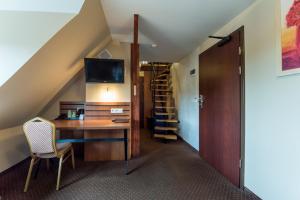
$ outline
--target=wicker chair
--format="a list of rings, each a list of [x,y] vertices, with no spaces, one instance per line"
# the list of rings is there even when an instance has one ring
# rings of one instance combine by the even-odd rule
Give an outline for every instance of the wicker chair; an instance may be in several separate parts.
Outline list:
[[[23,125],[23,129],[30,147],[31,155],[31,161],[26,181],[24,189],[24,192],[27,192],[29,184],[31,177],[33,166],[41,160],[39,159],[46,159],[47,163],[47,167],[49,170],[49,158],[59,158],[59,165],[57,179],[56,190],[59,190],[60,186],[60,181],[61,175],[62,165],[70,156],[72,159],[72,165],[74,170],[75,168],[74,151],[71,143],[55,143],[55,125],[49,121],[38,117],[37,117],[27,122]]]

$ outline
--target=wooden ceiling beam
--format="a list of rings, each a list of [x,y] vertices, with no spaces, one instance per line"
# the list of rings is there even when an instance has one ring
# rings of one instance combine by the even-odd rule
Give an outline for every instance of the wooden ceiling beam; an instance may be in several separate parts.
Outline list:
[[[134,31],[133,40],[133,44],[138,44],[138,34],[139,20],[139,16],[138,14],[134,14]]]
[[[133,157],[136,157],[140,155],[140,105],[141,101],[140,94],[139,70],[139,54],[138,33],[139,19],[139,15],[135,14],[134,17],[133,43],[131,45],[131,143],[131,153]]]

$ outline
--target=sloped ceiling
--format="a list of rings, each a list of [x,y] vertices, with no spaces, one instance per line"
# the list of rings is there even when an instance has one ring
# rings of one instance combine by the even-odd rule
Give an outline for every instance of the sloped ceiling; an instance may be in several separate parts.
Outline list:
[[[133,14],[140,14],[140,19],[139,28],[140,34],[141,54],[142,60],[155,61],[163,61],[174,62],[179,60],[192,51],[210,35],[231,19],[236,16],[256,0],[101,0],[102,2],[105,14],[113,39],[125,42],[132,41],[132,29]],[[157,44],[156,48],[151,47],[152,44]]]
[[[1,23],[0,40],[0,87],[39,50],[42,46],[66,24],[74,17],[76,16],[76,14],[62,13],[37,12],[11,11],[0,11],[0,25]]]
[[[106,23],[102,8],[100,1],[92,0],[86,0],[80,13],[74,18],[50,40],[17,72],[0,88],[0,129],[11,127],[22,124],[27,120],[36,115],[55,95],[83,66],[82,59],[87,55],[97,54],[111,39],[108,27]]]

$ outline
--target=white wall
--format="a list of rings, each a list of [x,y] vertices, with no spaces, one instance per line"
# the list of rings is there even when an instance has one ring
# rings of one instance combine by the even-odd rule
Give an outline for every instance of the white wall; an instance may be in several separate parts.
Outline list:
[[[7,169],[23,160],[29,156],[30,156],[29,148],[27,144],[26,138],[24,134],[21,126],[17,126],[19,127],[15,127],[3,130],[0,130],[0,148],[1,146],[0,153],[0,172],[2,172]]]
[[[248,9],[218,31],[215,35],[225,35],[230,33],[244,25],[245,29],[246,94],[246,112],[245,165],[245,186],[251,190],[264,200],[280,200],[285,199],[292,200],[296,200],[300,199],[300,175],[299,171],[300,167],[300,147],[299,143],[300,139],[300,125],[299,121],[300,105],[300,95],[299,91],[300,79],[300,75],[295,75],[282,77],[278,77],[277,69],[281,66],[280,35],[280,0],[258,0]],[[196,105],[184,102],[190,102],[193,97],[198,95],[198,79],[195,84],[194,79],[188,79],[188,73],[191,68],[196,68],[198,71],[198,55],[212,45],[216,41],[208,40],[192,53],[182,60],[179,65],[174,67],[179,80],[177,97],[179,110],[183,112],[180,116],[182,131],[183,138],[196,147],[198,146],[192,141],[198,141],[198,128],[191,130],[190,126],[191,120],[198,125],[199,118],[194,119],[197,115],[191,112]],[[190,97],[182,97],[186,95]]]
[[[112,55],[113,60],[114,59],[124,59],[125,71],[125,80],[124,84],[104,84],[90,83],[86,84],[86,101],[89,102],[130,102],[131,97],[130,88],[130,45],[126,43],[119,43],[115,41],[112,41],[106,48]]]
[[[195,103],[194,99],[198,97],[199,90],[198,83],[198,76],[190,76],[190,70],[197,69],[198,64],[197,60],[192,58],[197,57],[197,55],[193,53],[190,56],[182,60],[178,63],[173,64],[171,69],[173,89],[173,97],[175,98],[175,102],[178,113],[178,117],[180,122],[179,126],[180,128],[179,135],[193,147],[199,151],[199,108],[198,103]]]

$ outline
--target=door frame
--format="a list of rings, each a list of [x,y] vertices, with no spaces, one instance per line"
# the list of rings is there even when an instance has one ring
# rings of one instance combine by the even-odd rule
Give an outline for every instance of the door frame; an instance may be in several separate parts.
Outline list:
[[[240,178],[240,188],[244,190],[244,186],[245,166],[245,41],[244,30],[244,26],[241,26],[241,27],[231,33],[230,34],[230,35],[234,33],[239,32],[240,34],[240,42],[239,40],[240,48],[240,65],[241,69],[240,88],[241,88],[240,95],[241,95],[240,100],[240,107],[241,105],[240,112],[240,118],[241,122],[240,127],[240,155],[241,159]],[[201,126],[200,122],[201,112],[200,107],[199,109],[199,150],[200,152],[201,138]],[[207,49],[203,52],[199,54],[199,56],[205,52],[213,48],[217,47],[219,43],[216,43],[216,44]],[[199,66],[199,57],[198,59],[198,68]],[[200,84],[199,82],[198,85]]]

